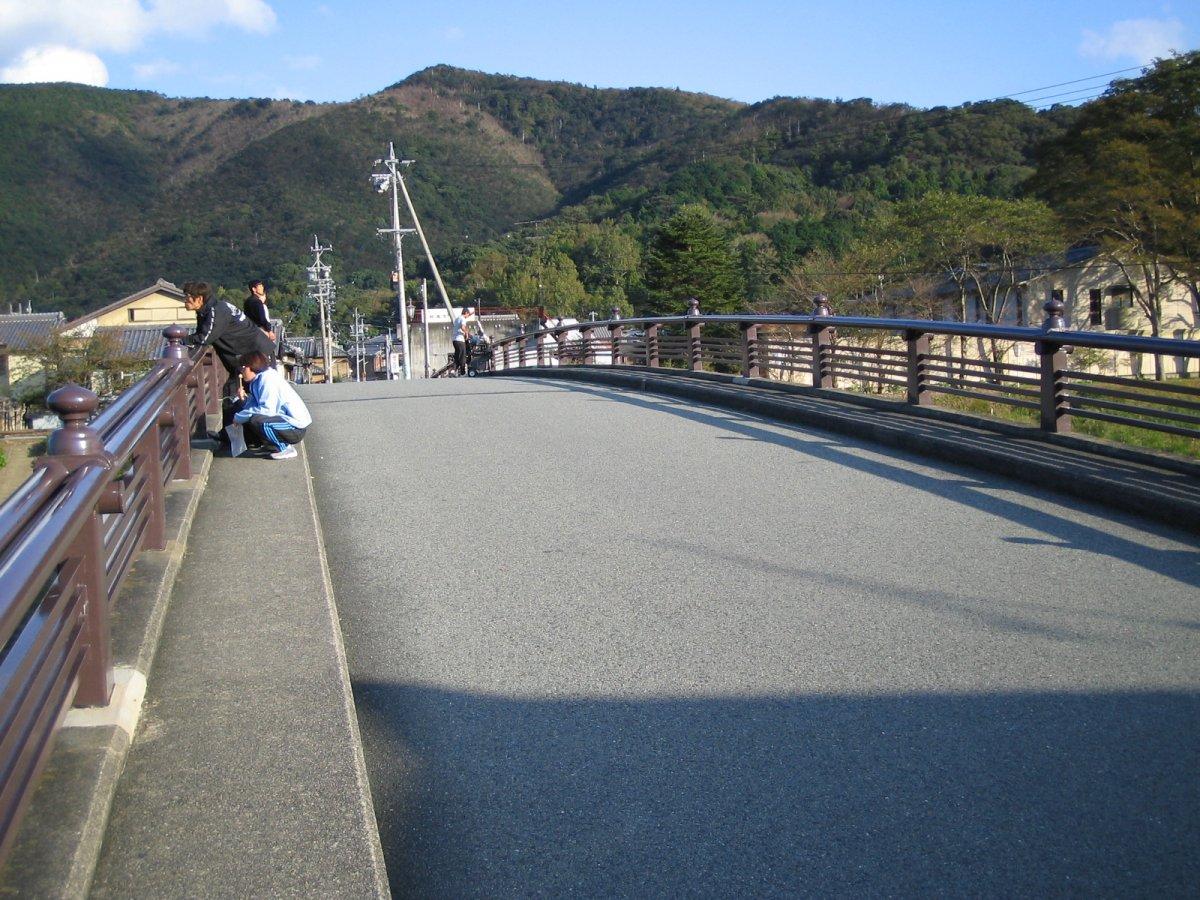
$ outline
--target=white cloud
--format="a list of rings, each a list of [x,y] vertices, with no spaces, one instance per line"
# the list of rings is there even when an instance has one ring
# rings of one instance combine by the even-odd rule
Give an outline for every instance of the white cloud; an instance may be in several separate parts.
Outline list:
[[[95,54],[103,52],[127,53],[139,47],[156,34],[168,34],[186,37],[201,37],[214,28],[224,26],[254,33],[266,33],[275,27],[277,20],[275,12],[266,0],[0,0],[0,61],[9,60],[9,66],[3,71],[23,69],[26,54],[51,48],[73,51],[80,66],[84,57],[90,58],[93,75],[97,64],[104,65]],[[59,52],[53,59],[66,59]]]
[[[1085,29],[1079,48],[1080,54],[1085,57],[1113,60],[1130,59],[1139,64],[1146,64],[1156,58],[1168,56],[1172,50],[1186,50],[1185,30],[1182,22],[1177,19],[1137,19],[1114,22],[1104,34]]]
[[[153,29],[174,34],[199,35],[218,25],[230,25],[239,29],[261,34],[266,33],[273,29],[277,21],[275,11],[263,0],[154,0],[150,0],[149,20]]]
[[[26,49],[9,65],[0,70],[0,82],[15,83],[72,82],[105,87],[109,78],[107,68],[101,59],[93,53],[59,45],[41,45]]]

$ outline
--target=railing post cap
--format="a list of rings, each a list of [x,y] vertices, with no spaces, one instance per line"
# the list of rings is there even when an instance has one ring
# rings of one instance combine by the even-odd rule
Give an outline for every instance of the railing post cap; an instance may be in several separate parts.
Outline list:
[[[1063,314],[1065,310],[1065,303],[1061,300],[1053,296],[1043,306],[1044,311],[1048,314],[1043,327],[1046,330],[1065,329],[1067,324]]]
[[[73,383],[59,388],[49,394],[46,401],[48,406],[66,422],[74,422],[86,419],[99,406],[99,399],[95,393],[88,389]]]
[[[189,332],[185,327],[179,324],[172,324],[164,329],[162,333],[167,342],[167,346],[162,350],[162,359],[188,359],[187,350],[183,343]]]
[[[824,294],[816,294],[813,299],[814,308],[813,313],[814,316],[829,316],[832,314],[829,304],[829,298]]]
[[[47,454],[51,456],[103,456],[103,443],[98,433],[87,424],[87,420],[99,405],[99,399],[94,392],[75,384],[68,384],[52,392],[47,398],[47,404],[63,421],[63,426],[50,434],[47,443]]]
[[[699,303],[698,299],[694,297],[690,297],[688,300],[688,316],[699,316]]]

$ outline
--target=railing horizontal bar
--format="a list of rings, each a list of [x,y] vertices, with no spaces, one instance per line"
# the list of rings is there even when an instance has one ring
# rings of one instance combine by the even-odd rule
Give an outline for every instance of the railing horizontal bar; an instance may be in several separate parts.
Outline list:
[[[1158,408],[1150,410],[1144,408],[1121,403],[1108,401],[1096,398],[1071,396],[1071,402],[1072,408],[1096,409],[1103,409],[1131,414],[1127,421],[1138,423],[1152,419],[1166,419],[1172,421],[1200,426],[1200,417]],[[1193,431],[1195,436],[1200,437],[1200,432]]]
[[[925,368],[929,378],[941,378],[947,381],[963,381],[973,383],[980,383],[1029,386],[1036,390],[1040,385],[1040,380],[1036,379],[1007,375],[998,378],[993,377],[991,373],[982,371],[965,372],[952,368],[932,365]]]
[[[937,384],[932,384],[927,387],[930,392],[948,394],[997,403],[1014,407],[1035,410],[1041,409],[1039,403],[1011,398],[1002,395],[986,393]]]
[[[0,505],[0,520],[5,523],[6,529],[0,537],[0,554],[6,551],[9,544],[13,543],[29,522],[39,513],[46,502],[68,478],[68,472],[60,467],[49,468],[41,467],[22,483],[12,495]]]
[[[111,478],[111,470],[100,466],[84,465],[73,474],[62,487],[62,496],[43,509],[22,533],[0,556],[0,646],[6,643],[25,614],[29,599],[46,580],[64,556],[93,509]]]
[[[1113,415],[1085,408],[1072,409],[1072,415],[1082,418],[1089,419],[1168,433],[1187,438],[1200,439],[1200,434],[1195,430],[1147,420],[1136,420],[1126,417]]]
[[[953,379],[929,378],[926,383],[931,387],[939,386],[973,390],[979,393],[984,393],[991,397],[994,392],[998,394],[1009,394],[1021,397],[1040,398],[1040,391],[1035,388],[1016,387],[1006,384],[998,384],[981,381],[975,381],[965,382],[971,387],[967,388],[962,387],[963,382],[959,382]]]
[[[1123,349],[1132,352],[1200,358],[1200,341],[1065,330],[954,322],[941,320],[885,319],[862,317],[795,315],[763,315],[747,314],[656,317],[642,317],[594,322],[593,327],[657,325],[662,326],[700,324],[756,324],[761,326],[858,328],[898,333],[913,332],[920,334],[985,338],[1000,341],[1031,342],[1092,347],[1103,349]],[[565,331],[561,328],[550,331]]]
[[[849,353],[855,353],[869,355],[875,357],[892,357],[900,359],[905,359],[908,351],[885,348],[880,348],[854,344],[839,344],[833,345],[834,356]]]
[[[1071,378],[1069,385],[1072,393],[1084,397],[1096,397],[1117,398],[1140,401],[1148,405],[1147,411],[1151,412],[1164,407],[1196,410],[1200,410],[1200,403],[1186,400],[1171,396],[1163,396],[1147,397],[1143,394],[1137,392],[1120,390],[1109,387],[1095,385],[1091,383],[1084,384],[1077,383]]]
[[[1200,387],[1186,385],[1173,381],[1162,381],[1116,376],[1112,376],[1082,371],[1071,371],[1069,375],[1073,382],[1080,382],[1084,381],[1137,388],[1143,390],[1170,393],[1177,393],[1190,396],[1200,397]]]
[[[931,354],[924,357],[929,364],[942,364],[959,370],[968,369],[1002,373],[1023,373],[1035,375],[1041,375],[1038,367],[1006,363],[999,364],[986,360],[964,357],[937,355]]]

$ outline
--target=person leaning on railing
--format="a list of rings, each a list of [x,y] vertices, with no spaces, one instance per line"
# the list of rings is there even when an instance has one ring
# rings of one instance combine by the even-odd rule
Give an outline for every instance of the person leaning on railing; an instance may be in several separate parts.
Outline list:
[[[264,352],[273,362],[275,349],[269,338],[247,318],[243,312],[230,302],[214,299],[210,284],[200,281],[188,281],[183,286],[185,308],[197,314],[197,329],[185,339],[185,344],[191,347],[212,346],[229,375],[225,387],[224,396],[231,399],[241,395],[239,380],[240,373],[239,356],[254,351]]]
[[[223,389],[221,441],[226,440],[225,427],[231,424],[232,404],[245,396],[240,377],[241,369],[238,361],[241,355],[250,352],[263,352],[273,363],[275,348],[269,338],[245,316],[244,312],[229,302],[215,299],[210,284],[200,281],[188,281],[183,286],[185,308],[197,314],[197,329],[183,342],[188,346],[196,348],[211,346],[229,375]]]

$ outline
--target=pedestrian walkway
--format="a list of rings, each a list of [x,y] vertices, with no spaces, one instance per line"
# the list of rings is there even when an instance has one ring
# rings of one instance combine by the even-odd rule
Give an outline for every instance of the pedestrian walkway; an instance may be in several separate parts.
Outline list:
[[[145,710],[119,784],[91,893],[92,897],[386,896],[388,891],[363,765],[338,626],[319,541],[319,528],[312,503],[306,458],[284,461],[218,457],[197,513],[148,686]]]

